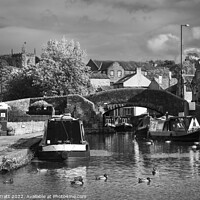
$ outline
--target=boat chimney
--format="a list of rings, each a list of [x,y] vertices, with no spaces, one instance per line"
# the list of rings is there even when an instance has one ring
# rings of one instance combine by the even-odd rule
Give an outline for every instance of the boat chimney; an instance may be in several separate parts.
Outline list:
[[[165,117],[166,115],[166,120],[168,120],[168,112],[166,112]]]

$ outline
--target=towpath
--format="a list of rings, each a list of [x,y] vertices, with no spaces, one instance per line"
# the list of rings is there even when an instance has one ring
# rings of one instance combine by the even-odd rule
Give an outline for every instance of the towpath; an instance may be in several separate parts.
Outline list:
[[[0,136],[0,167],[3,163],[3,158],[7,157],[5,158],[8,160],[15,160],[17,164],[17,169],[21,165],[28,164],[25,162],[28,162],[28,158],[29,158],[31,153],[30,148],[32,146],[40,141],[42,137],[43,132],[37,132],[35,133],[28,134],[9,136]]]

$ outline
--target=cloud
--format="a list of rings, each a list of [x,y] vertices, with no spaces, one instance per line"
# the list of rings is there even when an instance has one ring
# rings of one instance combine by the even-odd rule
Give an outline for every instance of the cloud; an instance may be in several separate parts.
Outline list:
[[[192,30],[193,38],[196,39],[200,39],[200,27],[193,27]]]
[[[147,42],[147,45],[149,49],[155,52],[164,51],[168,51],[169,49],[173,49],[175,45],[173,44],[177,44],[177,43],[179,40],[180,39],[176,36],[169,33],[170,34],[161,34],[151,39]]]
[[[184,50],[184,54],[187,55],[189,53],[195,53],[200,54],[200,48],[196,48],[194,47],[192,48],[188,48]]]
[[[44,27],[54,28],[52,27],[57,26],[61,25],[59,23],[58,17],[49,9],[46,9],[45,11],[40,14],[41,18],[41,22]]]
[[[200,43],[200,25],[199,20],[200,14],[199,10],[200,4],[199,0],[129,0],[41,0],[0,0],[0,35],[1,53],[6,52],[13,48],[21,48],[21,44],[25,41],[33,48],[39,49],[41,44],[51,38],[54,39],[67,35],[70,39],[74,39],[80,42],[83,47],[89,52],[88,56],[93,56],[107,59],[114,58],[123,60],[148,59],[160,59],[172,58],[180,53],[179,43],[180,31],[180,24],[188,23],[192,26],[184,31],[184,48],[189,47],[199,47]]]
[[[141,2],[125,1],[120,1],[116,2],[113,2],[113,7],[116,8],[123,9],[129,12],[130,13],[138,11],[149,12],[153,10],[153,7],[151,5],[153,4],[148,4],[144,2],[140,1]]]
[[[0,54],[9,54],[12,48],[13,49],[15,54],[21,52],[21,48],[24,42],[28,43],[27,44],[27,49],[29,52],[33,52],[33,49],[36,48],[38,56],[41,52],[42,46],[47,43],[48,39],[61,39],[63,35],[59,35],[59,34],[44,30],[40,30],[24,28],[20,27],[7,27],[0,30],[0,43],[1,45]]]

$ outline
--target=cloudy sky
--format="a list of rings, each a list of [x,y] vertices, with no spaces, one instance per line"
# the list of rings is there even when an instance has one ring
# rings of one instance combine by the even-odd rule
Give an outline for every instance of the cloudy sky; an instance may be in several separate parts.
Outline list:
[[[200,0],[0,0],[0,54],[9,54],[12,48],[15,53],[20,52],[23,44],[25,41],[27,50],[31,52],[36,48],[37,54],[40,55],[42,47],[50,39],[56,39],[60,40],[64,35],[69,40],[73,39],[80,42],[81,48],[86,50],[88,59],[109,60],[121,60],[126,61],[131,60],[140,61],[155,60],[160,59],[164,60],[168,59],[178,61],[180,56],[180,24],[190,24],[190,27],[183,27],[183,51],[200,51]]]

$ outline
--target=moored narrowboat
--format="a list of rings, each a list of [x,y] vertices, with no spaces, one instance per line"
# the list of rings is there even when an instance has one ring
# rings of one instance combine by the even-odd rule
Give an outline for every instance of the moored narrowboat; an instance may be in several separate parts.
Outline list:
[[[69,114],[65,114],[63,115],[55,116],[48,120],[45,125],[45,129],[43,137],[39,145],[39,147],[37,153],[38,159],[43,160],[66,160],[76,158],[88,158],[90,155],[90,150],[89,145],[85,138],[85,136],[83,124],[81,120],[79,119],[74,118]]]
[[[184,122],[184,120],[179,117],[171,116],[164,116],[160,118],[154,118],[150,117],[145,121],[149,123],[144,123],[144,120],[140,120],[142,121],[138,124],[137,131],[136,129],[135,134],[136,138],[141,139],[162,139],[174,141],[191,142],[199,141],[200,139],[200,127],[195,126],[194,125],[192,129],[189,125],[189,129]],[[194,124],[193,120],[190,123],[191,126],[191,123]]]
[[[123,123],[116,124],[115,127],[115,131],[118,132],[129,132],[133,130],[133,125],[125,122],[121,122]]]

